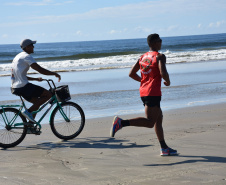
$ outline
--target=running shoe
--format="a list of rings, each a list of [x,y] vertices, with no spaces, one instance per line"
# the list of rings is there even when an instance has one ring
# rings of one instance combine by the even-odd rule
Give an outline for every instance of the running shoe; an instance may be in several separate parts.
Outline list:
[[[111,129],[110,132],[110,136],[113,137],[114,137],[115,133],[122,128],[121,123],[121,121],[122,119],[116,116],[115,116],[113,120],[113,124]]]
[[[31,113],[29,112],[28,111],[28,110],[23,111],[25,112],[21,112],[24,117],[25,117],[30,121],[34,123],[36,123],[36,122],[33,117]]]
[[[161,156],[166,156],[175,155],[179,154],[176,152],[178,151],[171,148],[169,148],[165,149],[161,148],[160,153]]]

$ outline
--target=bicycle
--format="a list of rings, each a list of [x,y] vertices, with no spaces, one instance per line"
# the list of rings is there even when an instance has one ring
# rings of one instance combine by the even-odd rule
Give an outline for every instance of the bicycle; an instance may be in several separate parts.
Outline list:
[[[69,101],[71,98],[69,90],[67,85],[56,87],[54,82],[50,79],[43,79],[48,82],[52,96],[49,100],[40,107],[37,111],[33,111],[32,114],[36,114],[49,104],[50,105],[40,118],[36,123],[31,123],[27,122],[27,119],[23,116],[21,112],[23,109],[27,110],[26,106],[22,97],[20,96],[21,101],[21,105],[0,105],[0,147],[7,148],[14,147],[22,142],[26,135],[26,134],[30,133],[40,135],[41,131],[41,122],[46,115],[52,108],[55,105],[50,115],[49,122],[52,131],[55,136],[61,139],[65,140],[69,140],[74,138],[78,136],[82,131],[84,127],[85,123],[85,115],[82,108],[78,104]]]

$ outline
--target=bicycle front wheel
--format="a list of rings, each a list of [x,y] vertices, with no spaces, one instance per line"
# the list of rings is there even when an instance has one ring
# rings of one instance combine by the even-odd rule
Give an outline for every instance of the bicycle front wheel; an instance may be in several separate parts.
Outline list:
[[[80,134],[84,127],[85,123],[85,116],[83,111],[81,107],[75,103],[71,102],[65,102],[61,104],[62,109],[58,106],[54,109],[51,115],[50,122],[51,129],[55,136],[56,136],[61,139],[67,140],[72,139],[76,137]],[[63,114],[62,112],[63,109]],[[62,115],[65,114],[64,116]],[[66,114],[66,119],[65,117]]]
[[[20,113],[19,114],[19,110],[14,108],[4,108],[4,112],[2,108],[0,111],[0,147],[4,148],[8,148],[13,147],[21,143],[25,137],[27,132],[27,125],[26,127],[23,123],[27,122],[25,117]],[[19,125],[14,125],[17,123],[22,123]]]

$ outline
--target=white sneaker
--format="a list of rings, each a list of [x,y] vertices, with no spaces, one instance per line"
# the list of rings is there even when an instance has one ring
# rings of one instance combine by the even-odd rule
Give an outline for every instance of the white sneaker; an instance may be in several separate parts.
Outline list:
[[[23,111],[25,112],[21,112],[24,117],[25,117],[30,121],[34,123],[36,123],[36,122],[33,117],[31,113],[29,112],[28,111],[28,110]]]

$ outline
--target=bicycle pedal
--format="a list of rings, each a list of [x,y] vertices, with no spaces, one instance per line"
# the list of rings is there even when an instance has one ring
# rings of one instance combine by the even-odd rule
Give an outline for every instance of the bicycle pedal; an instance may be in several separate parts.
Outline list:
[[[43,132],[39,131],[41,130],[34,127],[28,127],[27,132],[27,134],[32,134],[39,135]]]
[[[41,130],[36,128],[34,135],[35,134],[36,135],[40,135],[42,133]]]
[[[37,135],[39,135],[43,132],[39,131],[38,131],[34,134]]]
[[[27,134],[33,134],[32,130],[29,128],[27,130]]]
[[[42,133],[40,129],[35,127],[34,135],[35,134],[36,135],[40,135]]]

